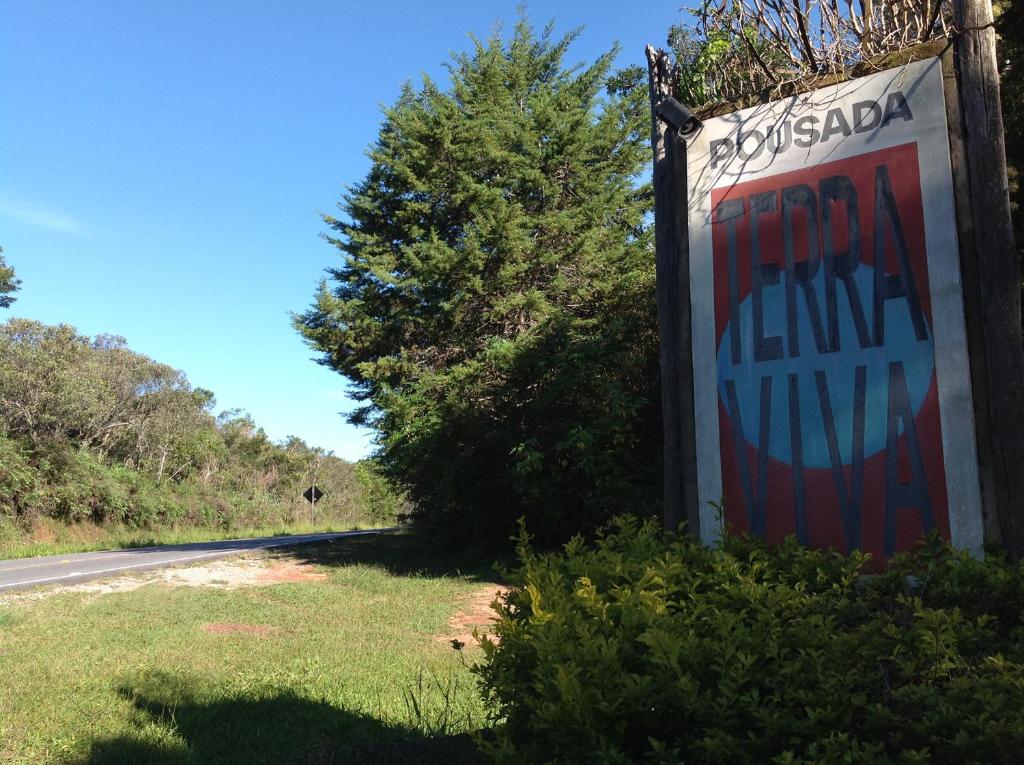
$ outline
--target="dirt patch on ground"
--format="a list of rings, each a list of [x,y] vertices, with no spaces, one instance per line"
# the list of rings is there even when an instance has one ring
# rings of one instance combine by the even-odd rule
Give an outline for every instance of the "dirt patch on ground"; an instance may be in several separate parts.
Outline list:
[[[276,627],[265,625],[255,625],[240,623],[219,623],[209,623],[202,625],[201,631],[211,634],[241,634],[253,636],[264,636],[272,634],[277,631]]]
[[[288,563],[277,563],[263,570],[257,574],[255,583],[262,584],[288,583],[293,582],[320,581],[327,579],[327,574],[323,572],[318,572],[314,566],[308,564]]]
[[[488,636],[491,641],[497,642],[498,638],[491,633],[491,628],[498,616],[490,604],[508,592],[508,587],[490,585],[473,594],[448,621],[446,633],[433,636],[439,642],[451,643],[455,647],[460,648],[464,645],[472,645],[476,642],[473,633],[474,628],[482,635]]]
[[[118,576],[103,580],[89,581],[67,587],[71,591],[103,594],[130,591],[153,584],[169,587],[209,587],[219,589],[236,589],[240,587],[256,585],[260,574],[267,566],[263,559],[246,557],[215,560],[203,564],[162,569]]]
[[[73,592],[101,595],[132,591],[148,585],[158,585],[171,588],[180,587],[205,587],[228,590],[246,587],[262,587],[282,583],[320,581],[327,579],[327,574],[319,571],[314,565],[275,561],[264,554],[256,553],[243,556],[212,560],[205,563],[131,573],[62,586],[52,586],[26,591],[0,594],[0,604],[40,600],[60,593]]]

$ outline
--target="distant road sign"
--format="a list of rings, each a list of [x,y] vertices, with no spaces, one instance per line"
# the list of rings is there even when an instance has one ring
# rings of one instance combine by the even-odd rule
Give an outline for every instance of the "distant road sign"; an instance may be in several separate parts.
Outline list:
[[[317,486],[312,486],[304,492],[303,497],[309,502],[314,504],[320,500],[324,496],[324,492],[320,490]]]

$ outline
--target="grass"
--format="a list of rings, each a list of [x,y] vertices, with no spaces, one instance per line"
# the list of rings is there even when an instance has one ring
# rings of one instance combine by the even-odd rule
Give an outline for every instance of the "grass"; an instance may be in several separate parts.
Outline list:
[[[167,526],[151,528],[139,528],[120,524],[68,523],[57,520],[44,518],[36,522],[31,530],[26,531],[12,525],[0,524],[0,560],[107,550],[251,537],[295,535],[364,529],[386,524],[351,522],[340,523],[335,519],[328,519],[318,523],[301,522],[254,525],[226,528],[219,526]]]
[[[483,713],[468,666],[480,653],[474,645],[457,652],[434,636],[445,634],[447,621],[467,597],[496,580],[490,568],[470,559],[444,559],[412,534],[335,541],[274,553],[275,558],[312,563],[328,574],[327,579],[232,590],[151,587],[100,596],[66,592],[41,600],[0,603],[0,761],[23,763],[480,763],[467,733],[483,723]],[[212,634],[202,629],[208,623],[244,624],[267,628],[262,634]]]

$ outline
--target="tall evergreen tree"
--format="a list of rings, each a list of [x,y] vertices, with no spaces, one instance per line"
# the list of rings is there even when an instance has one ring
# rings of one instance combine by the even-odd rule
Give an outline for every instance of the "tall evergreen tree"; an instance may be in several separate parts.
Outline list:
[[[638,183],[649,159],[646,91],[611,72],[614,50],[587,66],[564,66],[564,58],[578,31],[555,39],[551,25],[537,35],[522,18],[507,42],[497,33],[451,61],[449,89],[426,79],[418,90],[407,84],[396,104],[386,111],[366,178],[343,196],[343,218],[325,217],[344,260],[295,324],[326,365],[348,377],[362,405],[350,420],[376,428],[380,464],[407,490],[422,519],[504,541],[519,515],[527,516],[533,530],[556,539],[624,510],[657,513],[661,440],[657,365],[658,361],[649,187]]]
[[[6,308],[13,304],[16,299],[13,295],[20,287],[20,280],[16,279],[14,269],[8,266],[3,257],[3,248],[0,246],[0,308]]]

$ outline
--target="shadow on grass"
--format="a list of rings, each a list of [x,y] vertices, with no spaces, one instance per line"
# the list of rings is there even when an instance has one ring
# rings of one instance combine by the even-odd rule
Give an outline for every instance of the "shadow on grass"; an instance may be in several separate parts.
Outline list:
[[[342,538],[310,544],[273,550],[272,554],[282,559],[327,566],[369,565],[379,567],[397,576],[448,576],[489,583],[501,580],[501,567],[511,563],[513,559],[507,558],[496,562],[494,558],[471,548],[452,549],[444,547],[420,532],[404,530],[377,535]]]
[[[156,673],[148,676],[140,688],[121,688],[118,692],[136,708],[136,734],[97,741],[79,765],[109,765],[129,763],[141,765],[211,765],[273,763],[312,765],[419,763],[425,764],[480,765],[487,762],[467,734],[427,736],[409,727],[386,724],[368,715],[346,711],[325,702],[304,698],[289,692],[252,697],[204,700],[177,677]]]

